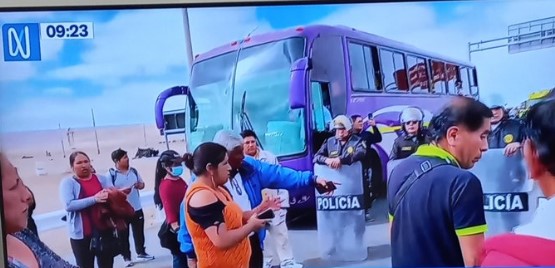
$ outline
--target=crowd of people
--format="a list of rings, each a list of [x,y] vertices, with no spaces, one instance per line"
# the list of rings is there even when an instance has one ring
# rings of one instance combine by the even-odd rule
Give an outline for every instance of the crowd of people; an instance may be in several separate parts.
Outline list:
[[[501,106],[488,106],[471,98],[457,97],[450,104],[434,115],[428,127],[423,127],[424,115],[416,106],[405,109],[400,116],[401,128],[390,155],[391,160],[406,159],[392,171],[387,185],[382,181],[381,168],[376,168],[377,153],[371,145],[381,142],[382,137],[371,115],[336,116],[330,125],[333,130],[315,155],[314,162],[335,169],[361,161],[363,168],[363,183],[366,207],[370,208],[373,200],[387,190],[393,266],[555,265],[555,228],[551,228],[555,215],[555,143],[554,135],[555,100],[547,100],[534,105],[523,120],[510,119]],[[331,194],[329,178],[322,178],[309,171],[297,171],[280,165],[275,155],[258,147],[256,133],[250,130],[239,133],[222,129],[215,136],[213,141],[202,143],[193,152],[182,155],[172,150],[163,151],[156,162],[154,204],[167,215],[158,232],[161,246],[168,249],[173,257],[173,267],[303,267],[293,256],[294,248],[289,242],[286,218],[289,202],[288,191],[304,187],[321,187]],[[4,154],[0,154],[8,262],[10,268],[39,267],[72,267],[93,268],[95,260],[99,268],[113,267],[115,257],[121,254],[127,267],[134,266],[129,241],[130,229],[133,233],[135,252],[138,260],[147,261],[154,259],[145,249],[144,216],[139,192],[146,184],[137,170],[130,166],[128,153],[119,148],[112,153],[113,167],[106,175],[96,174],[86,153],[77,150],[68,157],[73,173],[60,183],[60,198],[66,211],[65,220],[76,266],[65,261],[40,240],[32,216],[35,200],[16,170]],[[487,229],[481,184],[477,177],[469,171],[488,148],[504,148],[506,156],[510,156],[521,150],[531,177],[537,181],[548,200],[540,207],[531,223],[515,228],[513,233],[485,240],[484,235]],[[193,173],[190,184],[183,179],[185,167]]]

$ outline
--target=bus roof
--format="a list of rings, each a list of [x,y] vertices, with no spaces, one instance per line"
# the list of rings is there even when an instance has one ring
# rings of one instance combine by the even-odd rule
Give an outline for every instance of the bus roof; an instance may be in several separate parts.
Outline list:
[[[273,41],[297,36],[310,37],[314,37],[322,33],[341,35],[354,39],[383,46],[397,49],[432,58],[441,59],[445,61],[462,65],[474,67],[474,64],[466,61],[462,61],[432,52],[420,49],[414,46],[410,45],[373,34],[360,31],[350,27],[340,25],[336,26],[322,25],[310,25],[308,26],[303,26],[256,35],[244,39],[243,48],[249,47]],[[236,51],[239,47],[239,40],[237,40],[210,50],[204,53],[196,55],[194,59],[194,63],[219,55],[227,53],[231,51]]]

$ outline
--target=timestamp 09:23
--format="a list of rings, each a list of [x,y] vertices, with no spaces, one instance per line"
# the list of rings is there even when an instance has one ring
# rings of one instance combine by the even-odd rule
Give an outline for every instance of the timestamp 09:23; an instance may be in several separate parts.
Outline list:
[[[71,23],[41,23],[40,27],[41,29],[41,39],[91,39],[94,37],[93,30],[93,24],[90,22],[75,22]]]

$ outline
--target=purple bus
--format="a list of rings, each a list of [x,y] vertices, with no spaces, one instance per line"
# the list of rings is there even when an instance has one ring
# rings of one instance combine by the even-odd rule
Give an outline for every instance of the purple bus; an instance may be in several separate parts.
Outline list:
[[[476,68],[470,63],[435,54],[398,42],[343,26],[312,25],[254,36],[219,47],[195,56],[191,71],[189,87],[176,87],[167,90],[160,95],[156,105],[157,124],[160,129],[164,127],[162,110],[165,99],[173,95],[187,94],[186,125],[187,146],[190,151],[203,142],[212,140],[217,130],[230,129],[240,131],[246,128],[254,130],[258,134],[261,147],[277,155],[282,165],[299,170],[311,170],[313,166],[313,156],[323,142],[322,133],[326,132],[326,112],[331,112],[332,116],[372,113],[383,136],[383,141],[374,146],[381,160],[382,174],[388,174],[386,168],[393,141],[398,135],[400,111],[409,106],[417,106],[423,110],[426,123],[430,120],[433,110],[455,95],[479,96]],[[302,212],[315,208],[314,189],[301,189],[290,193],[291,210]]]

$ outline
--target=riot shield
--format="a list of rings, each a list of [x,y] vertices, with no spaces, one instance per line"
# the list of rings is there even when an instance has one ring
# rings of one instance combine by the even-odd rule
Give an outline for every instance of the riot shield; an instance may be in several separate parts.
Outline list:
[[[314,169],[314,173],[318,176],[340,183],[332,195],[322,195],[316,192],[317,221],[318,237],[322,259],[340,261],[362,261],[368,258],[367,248],[364,242],[365,223],[363,189],[363,179],[362,166],[359,161],[351,165],[343,165],[340,169],[336,170],[330,168],[324,165],[315,164]]]
[[[484,209],[488,228],[487,237],[497,234],[511,232],[515,226],[527,223],[531,220],[539,202],[541,202],[542,193],[537,185],[529,177],[522,156],[520,152],[513,156],[509,157],[504,155],[504,149],[490,149],[482,155],[481,160],[470,170],[478,177],[481,182],[484,194]]]

